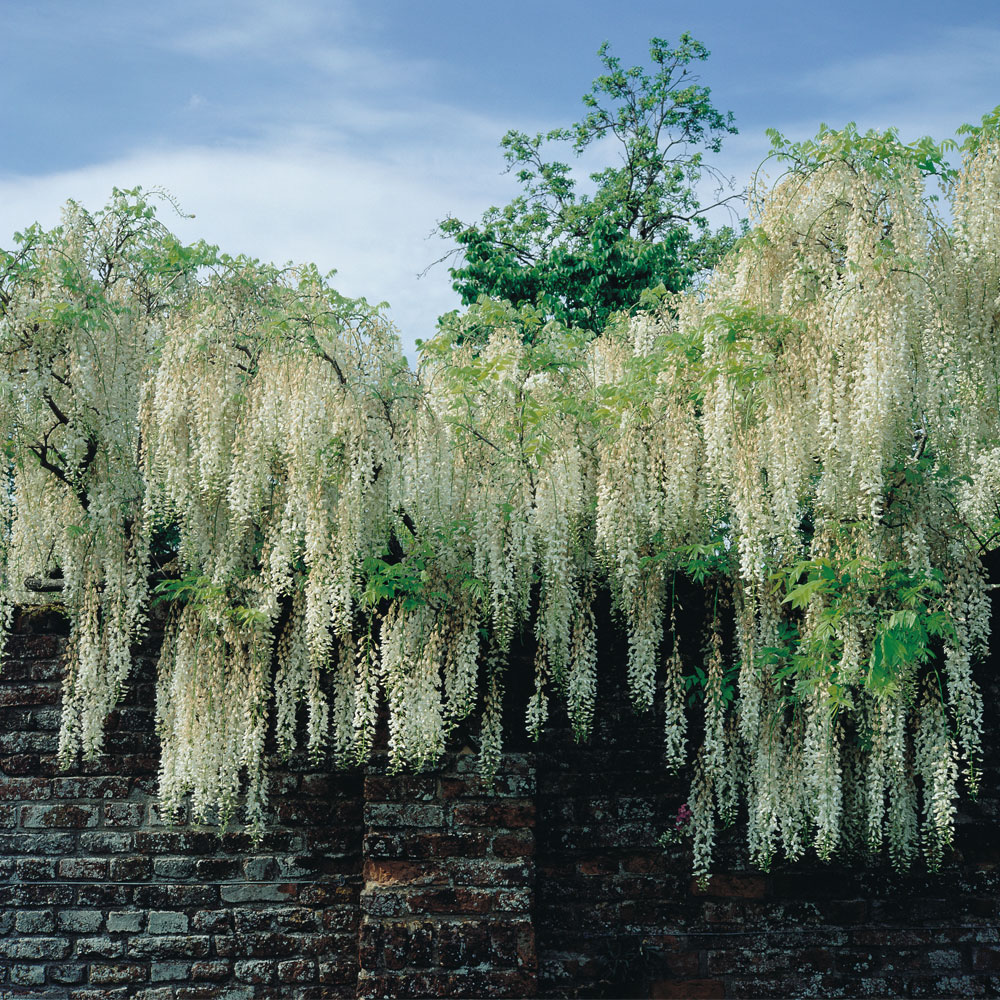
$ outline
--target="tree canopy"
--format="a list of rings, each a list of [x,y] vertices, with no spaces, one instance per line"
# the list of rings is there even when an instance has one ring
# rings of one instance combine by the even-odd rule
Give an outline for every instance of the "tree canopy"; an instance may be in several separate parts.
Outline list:
[[[719,152],[724,136],[737,132],[731,115],[717,110],[693,68],[710,54],[702,44],[684,33],[675,47],[659,37],[650,41],[651,70],[640,66],[624,67],[606,42],[597,52],[604,69],[583,99],[587,112],[579,122],[532,136],[512,129],[501,140],[508,171],[515,173],[523,192],[502,208],[490,208],[478,223],[465,223],[451,216],[440,223],[440,232],[458,245],[453,255],[461,262],[449,270],[466,306],[484,296],[539,308],[544,315],[595,333],[603,329],[612,313],[638,306],[644,291],[657,287],[672,293],[687,287],[695,276],[708,270],[731,245],[735,234],[727,227],[712,233],[697,188],[706,175],[718,176],[703,154]],[[552,145],[580,155],[595,147],[612,163],[590,174],[592,192],[582,191],[569,164],[546,158]],[[712,208],[736,196],[720,197]]]
[[[595,595],[608,594],[628,647],[628,683],[637,711],[662,711],[667,767],[691,765],[695,871],[708,872],[717,826],[743,814],[752,858],[885,850],[900,869],[922,852],[934,867],[951,845],[959,781],[976,791],[983,706],[973,667],[989,639],[989,593],[982,559],[1000,539],[1000,214],[1000,114],[969,131],[960,172],[947,168],[941,145],[847,128],[795,146],[775,140],[788,172],[755,203],[754,224],[700,288],[635,317],[621,316],[599,335],[505,302],[480,301],[426,344],[417,375],[403,364],[396,335],[377,308],[339,296],[313,267],[284,270],[175,240],[140,192],[120,192],[97,214],[71,202],[58,229],[28,229],[0,259],[1,591],[4,609],[58,598],[71,624],[60,750],[63,761],[99,752],[105,719],[128,681],[131,644],[143,633],[151,599],[165,600],[168,614],[157,684],[162,796],[168,809],[190,794],[196,817],[228,819],[246,796],[247,818],[261,824],[266,804],[265,738],[272,727],[282,752],[298,744],[346,763],[368,757],[380,703],[387,706],[391,768],[433,766],[457,723],[477,717],[485,773],[497,765],[505,668],[517,637],[533,650],[534,691],[523,708],[529,732],[541,733],[554,698],[563,700],[580,739],[592,729],[600,661]],[[946,183],[951,217],[941,215],[926,186],[935,175]]]

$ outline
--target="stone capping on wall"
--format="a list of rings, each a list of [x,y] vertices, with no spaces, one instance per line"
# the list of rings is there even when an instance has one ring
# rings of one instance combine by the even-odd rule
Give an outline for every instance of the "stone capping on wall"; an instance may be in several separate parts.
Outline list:
[[[272,824],[259,845],[237,830],[224,832],[164,821],[155,805],[157,756],[152,691],[156,636],[139,653],[131,689],[110,722],[106,751],[99,760],[63,773],[56,766],[63,628],[56,617],[20,617],[0,679],[0,1000],[28,997],[161,1000],[360,997],[551,997],[1000,996],[1000,856],[996,713],[988,713],[986,769],[978,802],[961,804],[958,851],[942,874],[897,876],[884,868],[802,863],[765,873],[747,871],[738,830],[721,840],[719,873],[704,890],[693,883],[685,844],[662,850],[657,841],[686,795],[686,780],[663,772],[657,719],[634,717],[614,673],[616,650],[606,651],[597,730],[590,744],[575,745],[564,720],[555,719],[540,744],[508,753],[494,788],[482,785],[471,748],[458,744],[434,773],[389,775],[379,759],[364,769],[341,774],[298,757],[272,771]],[[986,704],[998,704],[994,671]]]

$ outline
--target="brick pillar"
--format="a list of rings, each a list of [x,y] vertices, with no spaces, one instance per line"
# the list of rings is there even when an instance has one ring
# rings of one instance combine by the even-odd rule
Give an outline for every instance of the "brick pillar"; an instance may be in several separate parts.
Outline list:
[[[484,788],[476,772],[476,759],[468,750],[448,756],[434,774],[387,776],[378,765],[371,768],[365,780],[364,882],[361,899],[358,997],[531,997],[537,993],[537,962],[533,921],[535,862],[535,775],[532,755],[508,755],[492,791]]]

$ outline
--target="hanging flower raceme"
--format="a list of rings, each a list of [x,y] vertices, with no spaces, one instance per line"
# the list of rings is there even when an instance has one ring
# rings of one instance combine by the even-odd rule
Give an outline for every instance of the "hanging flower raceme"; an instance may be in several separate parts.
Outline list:
[[[207,253],[200,247],[180,248],[138,193],[116,191],[109,206],[94,216],[71,201],[59,228],[47,233],[34,226],[18,237],[18,250],[1,255],[3,290],[0,300],[0,412],[6,439],[0,554],[2,560],[4,627],[12,604],[37,604],[46,593],[59,592],[71,624],[59,757],[65,762],[80,752],[93,756],[101,746],[105,719],[125,689],[131,665],[131,646],[143,632],[147,601],[150,529],[144,506],[145,485],[141,472],[142,433],[138,422],[141,399],[153,370],[165,319],[185,301],[194,270]]]

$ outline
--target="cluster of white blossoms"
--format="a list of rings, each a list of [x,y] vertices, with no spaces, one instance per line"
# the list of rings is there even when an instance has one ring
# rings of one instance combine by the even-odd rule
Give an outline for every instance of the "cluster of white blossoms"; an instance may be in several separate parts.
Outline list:
[[[169,811],[189,797],[196,817],[226,821],[242,803],[258,827],[266,820],[267,740],[290,754],[305,730],[307,751],[347,764],[368,758],[384,711],[390,768],[434,766],[456,726],[478,717],[483,769],[495,771],[501,750],[505,671],[530,648],[535,687],[524,709],[528,732],[541,735],[554,700],[562,700],[577,738],[587,738],[596,715],[603,646],[595,607],[607,596],[626,643],[628,687],[637,711],[663,711],[665,767],[691,765],[695,871],[707,873],[718,828],[745,814],[752,858],[883,850],[902,868],[921,853],[938,865],[952,839],[959,779],[976,791],[984,704],[972,671],[989,638],[989,598],[981,557],[1000,543],[1000,153],[986,130],[969,147],[947,227],[935,216],[920,167],[926,153],[885,136],[827,133],[756,206],[755,226],[701,288],[611,327],[595,340],[504,304],[484,302],[444,324],[411,374],[380,311],[337,295],[314,269],[282,270],[176,243],[137,194],[120,193],[94,217],[71,204],[61,229],[23,233],[19,250],[0,256],[0,403],[7,488],[0,492],[0,558],[4,628],[13,607],[59,598],[71,620],[61,748],[63,759],[99,752],[105,721],[128,681],[132,649],[144,632],[152,595],[167,607],[157,686],[162,798]]]

